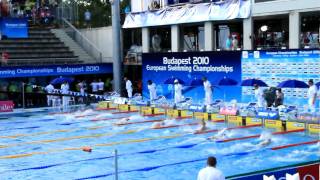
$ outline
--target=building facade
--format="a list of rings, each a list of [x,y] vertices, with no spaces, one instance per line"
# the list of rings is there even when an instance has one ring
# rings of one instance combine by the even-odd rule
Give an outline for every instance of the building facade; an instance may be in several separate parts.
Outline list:
[[[126,20],[124,25],[124,57],[128,57],[132,51],[152,52],[172,52],[195,51],[237,50],[272,49],[287,49],[320,48],[320,43],[319,37],[320,31],[320,0],[235,0],[203,1],[184,1],[180,4],[179,1],[148,1],[140,2],[140,7],[132,0],[134,12],[127,14]],[[201,6],[201,11],[195,13],[186,18],[185,14],[177,19],[175,24],[169,21],[160,25],[155,25],[150,22],[143,21],[142,19],[147,17],[150,21],[150,14],[152,15],[170,11],[177,11],[183,8],[189,8],[191,12],[194,6]],[[210,4],[214,4],[215,16],[225,10],[225,13],[233,13],[238,10],[238,15],[233,16],[232,14],[227,16],[223,14],[218,18],[214,16],[211,19],[206,17],[200,17],[199,14],[205,13],[206,9]],[[139,17],[140,24],[134,27],[126,26],[127,19],[132,18],[132,16]],[[249,10],[244,8],[246,4],[249,4]],[[250,15],[246,16],[244,11],[248,11]],[[231,9],[226,4],[231,5]],[[199,18],[194,21],[194,17]],[[213,11],[211,6],[210,11]],[[220,9],[215,8],[220,6]],[[241,5],[236,6],[237,3]]]

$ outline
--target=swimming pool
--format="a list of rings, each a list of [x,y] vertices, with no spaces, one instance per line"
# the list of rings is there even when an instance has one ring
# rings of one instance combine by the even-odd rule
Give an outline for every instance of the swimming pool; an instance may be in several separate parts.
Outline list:
[[[283,134],[278,134],[259,126],[241,127],[223,123],[210,123],[208,132],[197,134],[193,133],[197,127],[197,121],[192,119],[166,120],[165,129],[151,129],[152,124],[167,119],[164,115],[150,117],[142,116],[137,112],[128,112],[120,113],[116,110],[110,111],[98,111],[90,109],[85,109],[81,107],[67,113],[56,113],[51,110],[47,110],[34,113],[22,113],[0,118],[0,173],[1,179],[101,179],[114,179],[114,150],[117,149],[118,153],[119,179],[126,179],[133,180],[137,179],[166,180],[196,179],[198,171],[205,166],[207,157],[211,155],[217,157],[218,163],[217,167],[222,170],[224,174],[228,176],[311,161],[319,160],[320,155],[319,148],[319,143],[285,148],[276,148],[281,146],[318,140],[317,137],[308,136],[303,132],[290,132]],[[273,132],[272,143],[265,147],[257,147],[260,134],[269,135]],[[226,135],[223,140],[207,140],[224,128],[228,128]],[[89,146],[93,148],[92,153],[82,152],[82,146]],[[120,126],[114,123],[122,121]],[[128,122],[123,118],[129,118]]]

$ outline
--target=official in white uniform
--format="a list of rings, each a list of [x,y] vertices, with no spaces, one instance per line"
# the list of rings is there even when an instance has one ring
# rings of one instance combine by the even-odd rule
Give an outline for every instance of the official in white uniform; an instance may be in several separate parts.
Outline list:
[[[69,84],[66,82],[64,82],[61,86],[61,93],[64,95],[68,95],[69,93]],[[69,101],[70,97],[68,96],[63,96],[62,99],[62,103],[63,107],[67,107],[69,105]]]
[[[49,84],[45,87],[45,91],[49,94],[52,94],[54,91],[54,87],[51,83]],[[47,95],[47,105],[50,106],[52,105],[52,101],[54,97],[53,95]]]
[[[98,87],[98,91],[100,95],[103,95],[104,93],[104,83],[100,78],[98,84],[97,82]]]
[[[266,107],[266,101],[265,101],[263,89],[260,87],[258,87],[260,86],[256,84],[254,85],[255,91],[254,90],[255,95],[255,99],[256,97],[258,107]]]
[[[156,99],[157,97],[156,88],[156,84],[154,83],[150,80],[148,80],[148,88],[150,97],[150,101],[152,101]]]
[[[125,76],[124,80],[126,83],[126,88],[128,96],[129,99],[130,97],[131,99],[133,90],[132,86],[132,82],[126,77]]]
[[[182,91],[183,87],[182,86],[176,78],[174,81],[174,101],[176,104],[182,101],[183,100]]]
[[[214,157],[208,157],[207,162],[207,167],[204,168],[199,171],[197,180],[225,180],[225,178],[222,172],[216,168],[216,158]]]
[[[205,76],[203,79],[204,90],[205,92],[205,100],[204,104],[207,105],[207,106],[212,104],[212,93],[213,95],[212,91],[212,87],[211,84],[207,79]]]
[[[309,87],[308,92],[308,102],[309,108],[311,112],[311,113],[315,113],[316,111],[316,104],[317,90],[318,92],[317,88],[312,79],[311,78],[308,82]]]
[[[90,85],[91,85],[92,92],[93,94],[97,94],[98,92],[98,85],[99,87],[98,81],[97,83],[95,79]]]

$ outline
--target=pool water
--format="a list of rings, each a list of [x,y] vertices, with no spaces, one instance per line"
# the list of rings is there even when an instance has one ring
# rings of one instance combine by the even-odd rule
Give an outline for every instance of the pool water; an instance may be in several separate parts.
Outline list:
[[[168,119],[164,116],[144,117],[136,113],[117,113],[117,111],[97,111],[90,109],[81,108],[67,113],[55,113],[50,110],[34,113],[28,113],[12,115],[6,117],[2,116],[0,120],[0,180],[15,179],[32,180],[39,179],[114,179],[114,150],[117,149],[118,155],[119,179],[132,180],[140,179],[157,180],[192,180],[197,178],[198,171],[206,165],[206,157],[215,156],[218,162],[217,167],[222,170],[225,176],[229,176],[277,167],[318,160],[320,155],[318,143],[274,150],[270,149],[273,147],[318,140],[318,137],[313,137],[300,132],[272,135],[272,143],[263,147],[257,146],[261,138],[254,138],[232,139],[256,135],[270,136],[273,131],[259,127],[240,128],[223,123],[208,123],[209,130],[218,130],[207,133],[193,134],[198,127],[197,121],[192,119],[175,120]],[[167,128],[161,129],[151,129],[153,123],[164,120]],[[222,139],[208,140],[225,128],[229,128]],[[89,153],[81,150],[85,146],[92,147],[93,151]],[[120,121],[121,125],[116,125]]]

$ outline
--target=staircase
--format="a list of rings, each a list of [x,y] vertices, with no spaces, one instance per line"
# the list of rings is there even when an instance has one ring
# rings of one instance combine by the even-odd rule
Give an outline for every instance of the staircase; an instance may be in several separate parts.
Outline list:
[[[68,64],[91,63],[96,63],[96,60],[90,56],[75,42],[61,29],[48,29],[36,27],[29,27],[29,34],[28,38],[6,39],[0,40],[0,55],[5,51],[9,57],[6,64],[1,64],[6,66],[25,65],[38,65],[61,64]]]
[[[51,32],[57,37],[63,41],[65,45],[69,47],[79,59],[81,61],[87,63],[96,63],[96,60],[92,57],[85,51],[84,51],[82,47],[81,47],[62,29],[52,29]]]

